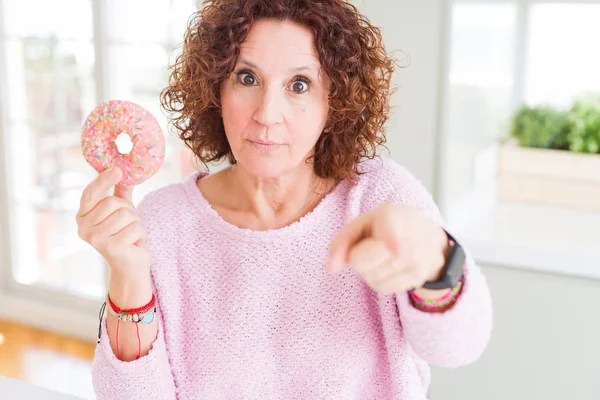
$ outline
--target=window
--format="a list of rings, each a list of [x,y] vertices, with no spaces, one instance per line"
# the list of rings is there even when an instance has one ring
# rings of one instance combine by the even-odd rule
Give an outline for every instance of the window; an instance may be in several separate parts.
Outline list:
[[[483,165],[473,165],[485,151],[495,144],[513,107],[515,47],[517,31],[517,6],[513,3],[489,3],[483,4],[454,2],[451,8],[451,25],[448,46],[448,75],[444,103],[443,139],[445,160],[442,172],[442,201],[448,208],[445,213],[453,223],[461,217],[462,206],[473,196],[477,196],[477,190],[494,179],[494,170],[485,170]],[[470,207],[464,207],[465,211],[470,212]]]
[[[139,201],[147,192],[181,178],[180,158],[181,150],[177,137],[167,131],[166,119],[159,107],[159,93],[166,84],[168,76],[167,65],[177,45],[181,43],[188,19],[196,9],[196,0],[115,1],[79,0],[4,0],[0,26],[5,26],[0,35],[0,82],[3,110],[1,123],[0,140],[5,150],[6,177],[8,184],[8,209],[0,209],[2,223],[9,222],[9,245],[2,254],[9,254],[1,268],[8,268],[11,291],[27,293],[30,298],[40,296],[51,300],[86,299],[89,303],[103,299],[106,292],[106,266],[97,252],[78,237],[75,217],[82,189],[97,175],[81,156],[80,132],[83,121],[96,105],[109,99],[131,100],[150,110],[162,125],[167,141],[167,153],[164,165],[156,175],[136,189],[134,201]]]
[[[600,255],[592,238],[600,237],[600,211],[574,208],[569,206],[528,201],[507,200],[499,189],[502,170],[502,148],[509,134],[514,114],[523,105],[568,109],[576,99],[587,93],[600,94],[600,57],[597,53],[595,40],[599,35],[600,1],[564,2],[533,0],[498,1],[474,0],[450,1],[447,16],[448,35],[445,50],[446,62],[441,123],[440,203],[450,225],[469,246],[476,259],[498,265],[525,267],[581,276],[600,276]],[[539,198],[560,197],[556,189],[552,190],[539,189]],[[568,161],[563,166],[555,164],[554,169],[560,171],[569,168],[580,174]]]
[[[104,286],[104,270],[101,259],[78,240],[73,214],[77,209],[77,198],[81,188],[93,175],[79,154],[79,129],[85,113],[96,101],[96,89],[94,83],[95,56],[94,52],[92,6],[90,1],[64,0],[57,5],[48,2],[10,0],[6,2],[5,58],[8,88],[7,117],[4,141],[8,149],[9,181],[11,186],[13,262],[12,271],[17,282],[27,285],[40,284],[80,295],[97,297]],[[52,21],[44,18],[55,6],[72,9],[72,15],[60,14],[61,21]]]
[[[597,22],[600,17],[600,2],[596,4],[532,4],[529,16],[529,26],[527,54],[528,59],[525,74],[525,102],[532,105],[547,104],[562,107],[568,107],[574,99],[586,92],[600,92],[600,54],[594,50],[597,46],[597,39],[600,35],[600,26]]]

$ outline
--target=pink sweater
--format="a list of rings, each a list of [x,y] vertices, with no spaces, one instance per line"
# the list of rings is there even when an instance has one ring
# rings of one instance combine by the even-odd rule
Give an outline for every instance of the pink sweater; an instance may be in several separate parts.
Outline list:
[[[457,367],[476,361],[489,340],[492,323],[491,302],[487,286],[479,268],[468,258],[464,290],[454,307],[443,313],[433,314],[419,311],[412,306],[406,293],[380,295],[373,291],[350,269],[332,277],[325,270],[328,245],[338,230],[353,218],[386,202],[410,204],[422,210],[443,225],[438,210],[427,191],[411,173],[392,161],[380,159],[362,162],[365,173],[354,187],[343,181],[310,213],[297,222],[278,230],[256,231],[239,228],[224,221],[201,194],[195,182],[206,173],[195,174],[178,183],[149,194],[138,208],[149,233],[149,247],[152,257],[152,274],[159,307],[159,331],[149,355],[130,362],[119,361],[111,350],[104,322],[101,343],[97,346],[93,368],[93,383],[99,399],[341,399],[345,400],[386,399],[425,400],[431,377],[428,364],[445,367]]]

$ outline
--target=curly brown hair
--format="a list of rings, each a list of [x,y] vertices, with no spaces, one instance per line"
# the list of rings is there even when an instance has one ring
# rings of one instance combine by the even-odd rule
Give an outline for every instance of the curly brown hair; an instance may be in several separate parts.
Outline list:
[[[254,22],[260,19],[270,19],[293,22],[308,28],[313,32],[316,50],[323,70],[331,80],[328,118],[323,131],[317,142],[313,158],[314,170],[317,176],[338,181],[346,179],[353,181],[359,172],[358,165],[363,158],[374,158],[386,139],[384,124],[388,120],[391,77],[396,63],[385,51],[380,30],[372,25],[353,5],[343,0],[206,0],[202,9],[190,19],[184,39],[182,51],[172,67],[168,86],[161,92],[161,107],[172,115],[171,122],[184,142],[203,164],[228,158],[231,163],[236,163],[225,134],[220,105],[220,84],[233,72],[242,44]]]

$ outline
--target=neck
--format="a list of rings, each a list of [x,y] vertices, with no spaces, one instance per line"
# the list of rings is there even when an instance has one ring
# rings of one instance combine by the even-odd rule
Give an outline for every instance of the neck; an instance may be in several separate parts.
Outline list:
[[[299,218],[312,210],[318,203],[333,187],[332,183],[315,175],[310,165],[304,165],[283,176],[266,178],[252,176],[240,166],[236,164],[229,169],[229,181],[232,185],[232,205],[237,211],[250,214],[266,226],[276,226],[288,223]]]

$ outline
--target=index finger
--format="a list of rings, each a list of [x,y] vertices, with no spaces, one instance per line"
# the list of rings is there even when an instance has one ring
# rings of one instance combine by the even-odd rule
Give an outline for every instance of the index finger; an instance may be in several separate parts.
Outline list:
[[[96,204],[106,196],[109,189],[119,183],[121,179],[122,173],[118,167],[112,167],[100,173],[86,188],[83,192],[80,205],[79,216],[82,217],[88,214],[96,205]]]
[[[123,199],[131,203],[132,203],[133,190],[133,186],[128,186],[119,184],[115,186],[113,194],[118,197]]]
[[[358,217],[342,228],[335,237],[330,245],[329,252],[329,257],[327,269],[330,273],[336,273],[343,269],[345,263],[347,262],[350,250],[354,244],[358,242],[365,237],[369,236],[370,222],[371,217],[370,214],[363,214]]]

